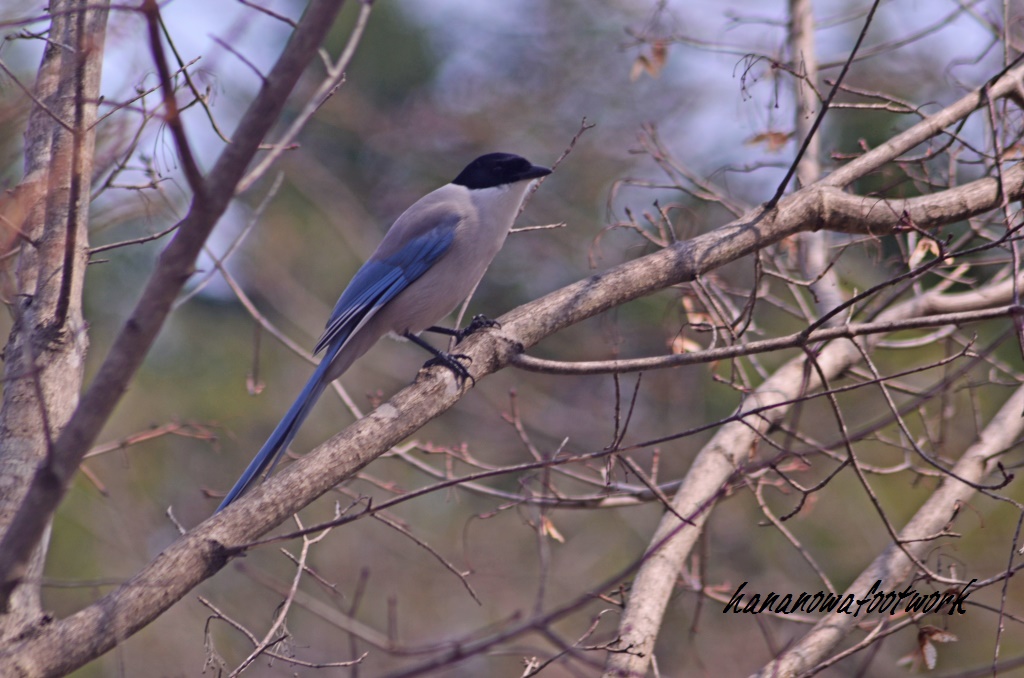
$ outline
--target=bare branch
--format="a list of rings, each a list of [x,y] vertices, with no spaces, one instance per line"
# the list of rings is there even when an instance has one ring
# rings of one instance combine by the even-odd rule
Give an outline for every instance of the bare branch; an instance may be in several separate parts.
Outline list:
[[[790,348],[797,348],[822,341],[914,329],[934,327],[945,327],[990,319],[996,317],[1014,317],[1019,314],[1024,314],[1024,308],[1012,305],[982,310],[870,323],[850,323],[845,325],[826,328],[819,328],[809,333],[800,332],[777,338],[746,342],[730,346],[674,355],[624,360],[580,362],[566,362],[535,358],[521,354],[512,359],[512,365],[525,370],[553,374],[569,375],[622,373],[675,367],[709,362]]]
[[[904,549],[921,557],[930,546],[926,538],[940,530],[956,516],[955,507],[964,504],[974,493],[974,489],[952,477],[948,477],[917,512],[900,533],[901,545],[892,544],[860,574],[845,592],[861,596],[878,580],[882,581],[881,588],[892,590],[912,574],[913,564]],[[998,454],[1014,444],[1024,429],[1024,419],[1020,415],[1024,408],[1024,388],[1019,388],[1003,405],[986,428],[978,442],[966,450],[953,468],[953,474],[978,484],[995,470]],[[814,628],[776,659],[764,667],[756,675],[761,677],[798,675],[816,665],[845,638],[856,620],[850,615],[830,615],[821,619]]]

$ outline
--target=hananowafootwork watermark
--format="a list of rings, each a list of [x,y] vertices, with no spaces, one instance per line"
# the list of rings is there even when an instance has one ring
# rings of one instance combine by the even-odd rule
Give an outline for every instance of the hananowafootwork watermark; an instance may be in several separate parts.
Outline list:
[[[798,594],[770,592],[763,597],[759,593],[749,594],[743,592],[749,581],[739,585],[723,612],[754,614],[769,612],[783,614],[825,612],[845,613],[857,617],[861,612],[894,615],[901,610],[911,613],[938,613],[948,606],[948,615],[967,613],[963,606],[969,595],[968,590],[977,579],[972,579],[959,592],[953,591],[920,593],[908,585],[902,592],[881,590],[882,581],[878,580],[861,599],[850,593],[844,595],[820,591],[813,594],[802,592]]]

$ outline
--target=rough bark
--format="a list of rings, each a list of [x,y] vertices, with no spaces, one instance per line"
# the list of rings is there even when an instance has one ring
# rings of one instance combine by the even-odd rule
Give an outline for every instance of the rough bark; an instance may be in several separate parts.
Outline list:
[[[79,401],[87,343],[81,308],[83,278],[88,256],[88,202],[96,119],[107,12],[105,3],[90,3],[87,11],[83,0],[61,0],[52,4],[54,16],[35,86],[36,104],[31,113],[26,134],[24,177],[16,194],[27,216],[21,229],[31,243],[22,238],[17,262],[15,322],[4,351],[4,387],[0,421],[0,539],[30,486],[29,482]],[[49,523],[21,573],[5,614],[0,614],[0,640],[18,636],[42,617],[39,589],[48,540]]]

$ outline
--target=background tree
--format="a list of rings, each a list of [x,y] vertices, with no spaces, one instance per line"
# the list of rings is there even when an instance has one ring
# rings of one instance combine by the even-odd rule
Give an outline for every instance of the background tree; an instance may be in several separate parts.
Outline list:
[[[1020,109],[1019,8],[1011,2],[849,3],[468,2],[152,3],[129,6],[67,0],[5,9],[2,99],[4,293],[10,312],[0,429],[0,674],[140,674],[160,665],[190,672],[519,675],[838,674],[903,675],[907,664],[956,672],[1008,670],[1022,662],[1016,572],[1022,518],[1014,471],[1023,412],[1019,291]],[[501,317],[502,327],[465,342],[478,384],[460,389],[443,369],[416,374],[424,356],[406,345],[384,341],[353,368],[307,422],[292,449],[300,459],[212,521],[208,516],[310,374],[310,348],[338,293],[399,212],[483,151],[508,150],[555,167],[519,223],[553,226],[513,235],[467,310]],[[735,591],[865,595],[877,580],[882,589],[948,592],[975,580],[965,614],[721,614]]]

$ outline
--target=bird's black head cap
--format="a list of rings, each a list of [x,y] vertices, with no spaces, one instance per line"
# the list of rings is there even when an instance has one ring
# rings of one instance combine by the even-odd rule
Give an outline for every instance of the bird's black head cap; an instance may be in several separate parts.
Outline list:
[[[455,179],[452,183],[463,186],[469,189],[485,189],[543,177],[551,173],[549,168],[534,165],[524,158],[517,155],[505,153],[491,153],[479,157],[470,163]]]

